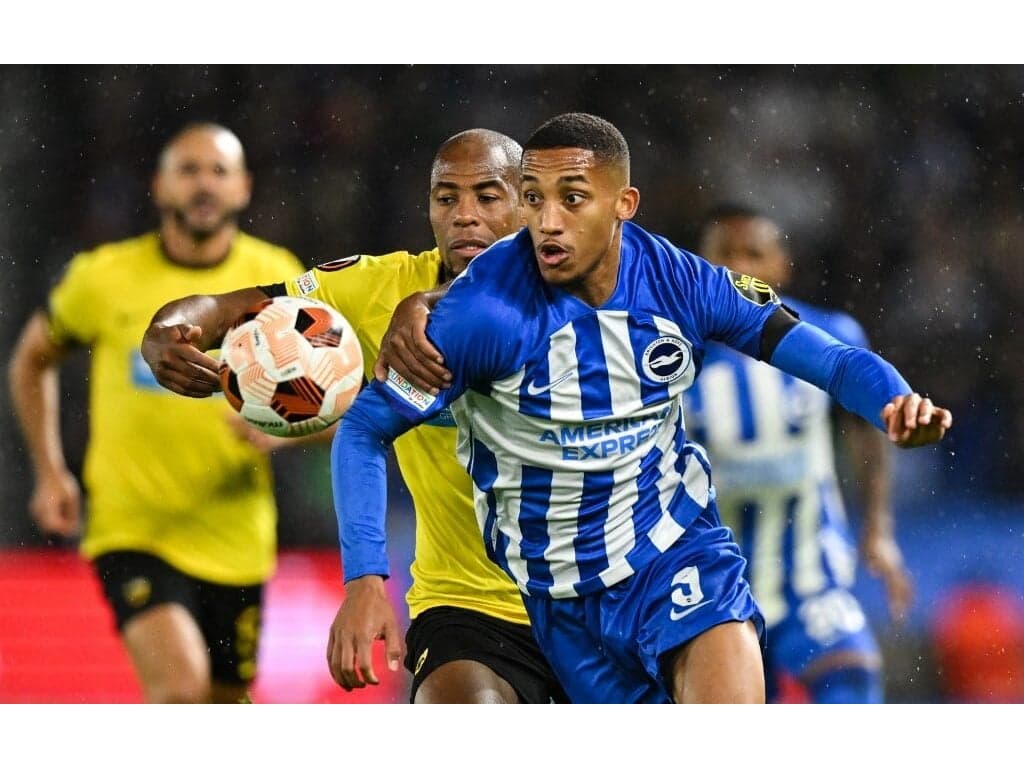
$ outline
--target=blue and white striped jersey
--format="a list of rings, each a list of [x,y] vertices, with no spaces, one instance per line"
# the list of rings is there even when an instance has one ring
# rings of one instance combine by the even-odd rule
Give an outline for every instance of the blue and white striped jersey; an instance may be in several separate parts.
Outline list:
[[[855,562],[835,470],[831,416],[832,400],[827,393],[782,371],[715,343],[708,350],[700,378],[684,396],[690,435],[706,448],[714,467],[718,506],[723,523],[732,528],[748,562],[747,577],[770,628],[801,607],[805,599],[836,586],[850,587],[854,581]],[[816,308],[787,298],[784,303],[798,311],[802,318],[853,346],[867,346],[862,328],[848,315]]]
[[[471,264],[432,313],[427,331],[454,376],[453,385],[436,398],[417,391],[394,372],[386,384],[373,383],[403,415],[421,422],[450,404],[459,428],[459,452],[475,483],[477,513],[490,556],[504,568],[526,594],[565,597],[588,594],[621,581],[669,547],[707,505],[713,493],[708,465],[701,448],[687,441],[681,396],[700,368],[708,339],[718,339],[750,355],[757,355],[763,324],[777,308],[777,298],[764,284],[714,266],[631,223],[624,224],[618,285],[608,301],[596,309],[541,279],[527,230],[496,244]]]

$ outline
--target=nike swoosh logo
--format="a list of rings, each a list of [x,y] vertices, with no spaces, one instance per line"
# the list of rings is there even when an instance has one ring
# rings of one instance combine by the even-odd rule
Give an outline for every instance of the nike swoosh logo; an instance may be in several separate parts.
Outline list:
[[[674,621],[682,619],[700,608],[708,604],[708,601],[703,601],[683,610],[676,610],[674,607],[670,612],[670,619]]]
[[[532,396],[539,395],[552,389],[570,378],[574,375],[574,371],[569,371],[548,384],[544,386],[536,386],[535,381],[531,381],[527,386],[527,393]]]

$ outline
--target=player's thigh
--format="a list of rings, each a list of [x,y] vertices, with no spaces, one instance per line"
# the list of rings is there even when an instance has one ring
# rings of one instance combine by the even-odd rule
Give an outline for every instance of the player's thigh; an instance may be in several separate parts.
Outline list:
[[[406,636],[407,654],[404,664],[413,675],[411,699],[414,703],[539,703],[565,700],[561,687],[535,641],[529,626],[506,621],[472,610],[455,607],[437,607],[422,612],[413,619]]]
[[[97,557],[93,564],[102,583],[105,595],[114,612],[119,631],[135,667],[148,701],[204,701],[209,697],[209,662],[205,641],[196,619],[198,600],[195,581],[155,556],[136,551],[115,551]]]
[[[180,603],[168,602],[153,607],[139,613],[127,621],[122,630],[122,637],[132,659],[148,700],[153,702],[172,703],[202,703],[210,700],[209,658],[205,641],[193,616]]]
[[[690,641],[670,657],[669,669],[673,698],[678,703],[765,703],[765,687],[761,649],[757,628],[753,620],[743,622],[731,621],[713,626]]]
[[[221,585],[203,581],[199,587],[200,601],[199,624],[209,650],[212,680],[214,684],[214,699],[219,702],[234,703],[247,700],[247,690],[256,675],[262,623],[263,584],[240,586]]]
[[[519,703],[519,696],[511,685],[486,664],[480,662],[462,659],[448,662],[436,668],[425,677],[417,688],[411,701],[416,704],[512,704]]]

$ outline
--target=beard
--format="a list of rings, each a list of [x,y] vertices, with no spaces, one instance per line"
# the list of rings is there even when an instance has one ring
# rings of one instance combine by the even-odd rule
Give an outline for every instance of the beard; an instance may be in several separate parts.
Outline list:
[[[171,215],[177,227],[188,235],[193,241],[200,243],[212,237],[229,225],[236,224],[243,207],[224,206],[215,216],[201,219],[191,215],[191,211],[198,206],[218,201],[214,197],[204,194],[200,194],[195,196],[183,206],[165,206],[162,213]]]

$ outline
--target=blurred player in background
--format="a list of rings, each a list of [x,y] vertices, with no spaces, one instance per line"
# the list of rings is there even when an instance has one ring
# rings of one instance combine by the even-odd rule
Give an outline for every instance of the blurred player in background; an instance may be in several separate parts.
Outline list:
[[[239,231],[237,217],[250,201],[251,181],[240,140],[229,130],[213,123],[187,125],[165,145],[151,186],[160,216],[159,230],[76,255],[50,295],[48,308],[30,317],[12,355],[10,381],[13,402],[29,451],[37,483],[29,506],[40,531],[69,538],[80,533],[81,489],[66,465],[60,433],[58,367],[65,354],[78,345],[90,348],[90,438],[83,472],[89,507],[80,551],[94,564],[148,702],[245,702],[255,673],[263,587],[275,563],[276,514],[269,460],[229,423],[230,407],[220,399],[199,403],[172,397],[158,385],[139,354],[138,342],[155,310],[168,299],[188,293],[224,291],[252,283],[277,281],[303,268],[294,254]]]
[[[705,447],[714,468],[719,510],[724,524],[732,528],[748,561],[746,575],[765,617],[768,634],[768,675],[783,672],[801,681],[813,702],[878,702],[882,700],[881,657],[861,607],[851,593],[856,567],[833,455],[832,416],[837,418],[840,438],[856,474],[864,511],[859,547],[869,570],[883,579],[893,619],[902,619],[911,595],[910,579],[894,536],[889,496],[888,448],[884,435],[864,420],[839,407],[824,392],[781,371],[720,344],[712,344],[693,387],[686,391],[686,421],[694,440]],[[702,230],[699,253],[713,263],[759,279],[779,290],[788,286],[792,262],[776,223],[754,209],[723,203],[709,212]],[[864,331],[850,315],[803,304],[783,295],[784,304],[841,341],[859,347],[868,347]]]
[[[335,437],[332,465],[345,561],[351,576],[387,575],[385,457],[389,442],[452,406],[459,428],[459,455],[473,476],[478,515],[489,555],[520,586],[535,635],[572,701],[764,702],[764,681],[758,637],[760,615],[741,572],[746,564],[719,518],[704,451],[686,439],[680,398],[699,368],[707,339],[717,339],[814,382],[908,447],[939,441],[952,422],[951,414],[914,393],[891,365],[867,350],[847,346],[788,312],[769,287],[716,267],[633,225],[640,192],[629,184],[629,150],[619,130],[596,116],[573,113],[552,118],[533,133],[524,150],[521,198],[529,230],[503,240],[464,272],[430,314],[426,333],[451,373],[450,387],[424,392],[394,370],[359,395]],[[368,647],[376,637],[394,643],[383,608],[356,645],[356,669],[373,671]]]
[[[564,696],[533,639],[519,591],[485,555],[473,507],[470,478],[456,459],[454,421],[447,410],[394,443],[397,459],[416,511],[416,543],[412,585],[407,595],[411,619],[405,664],[413,674],[412,697],[415,703],[547,702]],[[495,241],[519,229],[518,183],[521,147],[507,136],[488,130],[470,130],[451,137],[439,148],[431,168],[429,213],[437,247],[418,254],[400,251],[381,256],[356,255],[320,266],[286,282],[215,296],[191,297],[170,303],[157,314],[144,339],[143,352],[159,381],[180,394],[204,397],[217,389],[217,363],[200,351],[217,346],[230,324],[249,306],[272,295],[298,295],[321,300],[342,312],[359,336],[368,377],[395,306],[408,294],[430,290],[460,274],[471,260]],[[352,665],[357,656],[369,659],[368,627],[382,621],[389,627],[388,661],[396,666],[401,655],[397,620],[378,575],[346,580],[347,594],[333,625],[328,655],[336,681],[347,690],[379,682],[368,665],[358,675]]]

